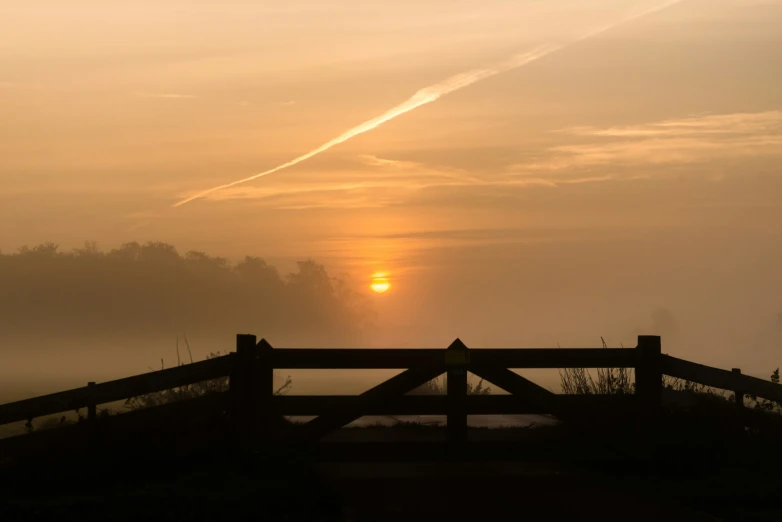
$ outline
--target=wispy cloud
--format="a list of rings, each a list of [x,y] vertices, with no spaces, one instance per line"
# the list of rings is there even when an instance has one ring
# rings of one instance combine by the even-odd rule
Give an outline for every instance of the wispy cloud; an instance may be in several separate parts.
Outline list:
[[[168,99],[195,99],[197,96],[189,94],[171,93],[152,93],[140,92],[138,93],[134,93],[134,96],[145,98]]]
[[[23,83],[11,81],[0,81],[0,88],[6,89],[29,90],[41,90],[45,88],[41,85],[33,84]]]
[[[489,68],[473,70],[452,76],[438,83],[426,87],[419,90],[408,99],[378,116],[362,123],[354,127],[316,148],[287,162],[257,174],[204,190],[183,199],[172,206],[178,207],[220,191],[244,184],[279,171],[299,164],[357,136],[373,130],[378,127],[398,117],[425,105],[435,102],[443,96],[504,72],[526,65],[561,48],[561,45],[543,45]]]
[[[303,184],[263,187],[244,186],[227,189],[211,197],[215,200],[254,200],[275,208],[292,209],[317,208],[372,208],[383,207],[400,203],[411,193],[442,184],[418,179],[407,179],[403,182],[386,178],[372,180],[364,180],[355,182],[314,182]]]
[[[782,156],[782,111],[767,111],[757,113],[709,114],[622,127],[573,127],[555,131],[579,139],[579,143],[554,146],[549,148],[546,155],[537,161],[517,165],[513,168],[518,172],[538,173],[607,166],[618,166],[702,163],[719,159],[749,157]]]
[[[502,73],[522,67],[572,44],[595,36],[622,25],[680,2],[682,0],[669,0],[659,5],[631,15],[623,19],[606,25],[565,43],[550,43],[538,46],[529,51],[515,55],[506,60],[486,68],[475,69],[451,76],[440,82],[430,85],[419,90],[406,100],[376,117],[366,121],[346,131],[316,148],[289,161],[259,173],[212,187],[190,195],[172,205],[175,208],[220,191],[244,184],[299,164],[357,136],[369,132],[394,119],[418,108],[436,101],[446,95]]]
[[[366,121],[346,131],[316,148],[285,163],[259,173],[209,188],[188,196],[171,206],[175,208],[205,197],[213,193],[241,185],[299,164],[357,136],[369,132],[394,119],[418,108],[436,101],[446,95],[502,73],[522,67],[577,42],[594,37],[614,28],[621,26],[634,20],[664,9],[680,2],[682,0],[669,0],[661,4],[600,27],[568,42],[560,43],[550,43],[538,46],[529,51],[517,54],[501,62],[486,68],[475,69],[451,76],[440,82],[430,85],[419,90],[406,100],[376,117]]]
[[[429,166],[419,162],[381,158],[373,155],[362,155],[358,158],[363,164],[380,169],[389,170],[396,172],[405,172],[415,177],[424,178],[430,184],[432,179],[441,178],[466,184],[482,184],[486,181],[467,173],[465,170],[449,167],[433,166]],[[389,178],[395,181],[399,185],[399,178]]]
[[[770,130],[779,131],[782,126],[782,111],[768,111],[756,113],[740,113],[715,115],[709,114],[698,115],[680,119],[673,119],[641,125],[601,128],[588,126],[574,127],[558,130],[557,132],[580,136],[619,137],[679,137],[686,136],[748,134],[764,133]]]
[[[421,163],[409,161],[389,159],[382,158],[372,155],[360,155],[359,160],[364,164],[369,166],[387,168],[409,168],[420,167]]]
[[[248,185],[237,186],[209,195],[212,201],[243,200],[278,209],[351,208],[381,208],[429,199],[428,191],[458,191],[468,194],[500,193],[537,187],[555,189],[562,186],[606,181],[612,179],[610,175],[552,179],[542,177],[503,175],[492,178],[480,178],[447,168],[431,166],[416,162],[399,161],[370,157],[366,163],[379,166],[380,172],[374,176],[364,173],[346,173],[334,179],[326,180],[314,173],[311,179],[300,179],[293,183],[281,180],[269,185],[256,187]]]

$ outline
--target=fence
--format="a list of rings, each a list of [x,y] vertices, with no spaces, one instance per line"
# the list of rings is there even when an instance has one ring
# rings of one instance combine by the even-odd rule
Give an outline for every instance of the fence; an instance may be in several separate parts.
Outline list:
[[[217,358],[126,378],[16,402],[0,405],[0,425],[86,408],[89,422],[95,419],[98,405],[218,378],[229,377],[228,405],[239,432],[251,437],[275,437],[275,419],[282,415],[300,416],[315,415],[314,419],[296,429],[295,437],[303,441],[314,441],[364,415],[447,415],[447,438],[451,445],[467,441],[467,415],[494,414],[551,414],[567,421],[576,411],[604,406],[628,408],[635,414],[641,433],[653,433],[662,404],[662,376],[667,375],[713,387],[735,392],[736,407],[743,411],[743,396],[749,394],[782,403],[782,386],[742,374],[738,369],[727,371],[698,364],[662,354],[660,337],[639,335],[636,348],[528,349],[469,349],[458,339],[446,349],[275,349],[264,340],[257,342],[254,335],[239,335],[235,352]],[[273,375],[276,369],[402,369],[401,373],[357,396],[274,396]],[[634,368],[636,377],[635,395],[622,396],[569,396],[551,392],[512,371],[527,368]],[[467,396],[467,371],[507,391],[511,395]],[[416,396],[407,393],[441,374],[448,375],[446,396]]]

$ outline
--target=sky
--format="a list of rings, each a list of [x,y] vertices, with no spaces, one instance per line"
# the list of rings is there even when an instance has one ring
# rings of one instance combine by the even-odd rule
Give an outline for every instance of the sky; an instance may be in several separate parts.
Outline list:
[[[51,240],[65,250],[92,240],[109,249],[130,241],[160,241],[237,260],[254,254],[287,270],[311,257],[370,296],[379,319],[367,346],[446,346],[457,336],[474,347],[598,346],[602,335],[611,346],[634,345],[637,334],[662,334],[664,353],[763,376],[782,363],[782,23],[782,0],[685,0],[622,25],[617,22],[668,3],[658,0],[428,0],[387,2],[348,0],[238,1],[91,1],[0,0],[0,248],[5,252]],[[174,204],[201,191],[266,171],[308,152],[409,99],[421,89],[461,73],[493,67],[541,45],[563,46],[547,56],[456,90],[290,168],[173,208]],[[368,286],[377,270],[388,273],[389,291],[372,297]],[[612,24],[617,26],[588,39],[582,37]]]

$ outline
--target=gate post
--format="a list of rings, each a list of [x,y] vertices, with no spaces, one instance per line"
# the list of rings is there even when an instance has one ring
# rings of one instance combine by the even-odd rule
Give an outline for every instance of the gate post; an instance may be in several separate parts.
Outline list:
[[[662,397],[662,379],[661,338],[657,336],[638,336],[638,344],[636,350],[636,390],[638,413],[637,425],[640,438],[644,441],[647,450],[651,450],[656,437]]]
[[[95,391],[96,382],[90,381],[88,384],[88,390],[87,423],[86,422],[88,451],[95,452],[98,450],[99,442],[99,438],[97,422],[97,401]]]
[[[258,416],[260,423],[260,435],[265,439],[273,438],[276,434],[277,428],[273,399],[274,395],[274,371],[273,348],[265,339],[261,339],[256,348],[257,357],[255,363],[255,376],[257,384],[257,388],[255,393],[257,398]]]
[[[88,420],[92,421],[97,418],[97,407],[95,394],[95,390],[96,382],[90,381],[88,385],[89,403],[87,408],[88,412]]]
[[[733,390],[734,392],[734,401],[736,405],[739,412],[743,412],[744,404],[744,398],[745,392],[738,387]],[[732,373],[740,376],[742,374],[741,369],[737,368],[733,368]]]
[[[256,341],[256,337],[252,335],[237,334],[236,354],[229,382],[229,388],[233,411],[233,425],[241,442],[248,441],[252,433],[254,407],[256,402],[253,397],[254,381],[254,360]]]
[[[467,392],[467,368],[470,358],[469,349],[457,338],[448,348],[445,352],[445,360],[447,371],[447,436],[449,446],[452,452],[459,452],[467,440],[467,420],[465,400]]]
[[[745,406],[744,400],[745,392],[738,386],[734,386],[734,400],[736,407],[736,431],[738,436],[742,436],[744,434]],[[742,374],[741,369],[737,368],[732,368],[732,374],[739,376]]]

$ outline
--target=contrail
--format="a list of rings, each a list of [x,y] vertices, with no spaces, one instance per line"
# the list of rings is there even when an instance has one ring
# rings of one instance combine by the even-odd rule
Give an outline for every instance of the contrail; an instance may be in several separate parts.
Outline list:
[[[382,114],[351,129],[313,150],[290,161],[268,170],[249,177],[211,188],[189,197],[175,204],[175,208],[214,192],[248,182],[300,163],[354,137],[374,129],[386,122],[421,106],[435,101],[444,95],[467,86],[504,71],[519,67],[552,52],[555,48],[551,46],[544,46],[518,56],[495,68],[474,70],[453,76],[439,83],[427,87],[420,90],[407,100]]]
[[[178,207],[218,191],[249,182],[262,177],[296,165],[354,137],[372,130],[397,117],[424,105],[434,102],[444,95],[466,87],[480,81],[504,72],[521,67],[574,43],[594,36],[639,18],[661,10],[678,3],[683,0],[672,0],[661,5],[630,16],[620,21],[591,32],[566,44],[549,44],[537,47],[530,51],[513,57],[491,68],[473,70],[452,76],[445,80],[417,91],[412,97],[382,114],[351,129],[311,151],[276,167],[254,175],[205,190],[188,197],[171,206]]]

